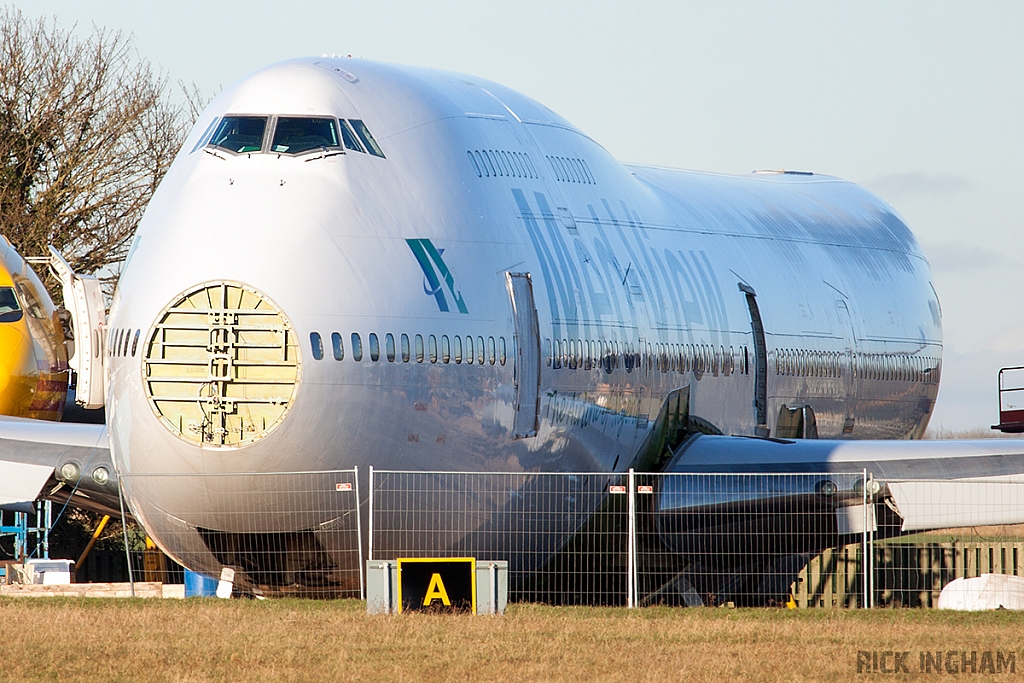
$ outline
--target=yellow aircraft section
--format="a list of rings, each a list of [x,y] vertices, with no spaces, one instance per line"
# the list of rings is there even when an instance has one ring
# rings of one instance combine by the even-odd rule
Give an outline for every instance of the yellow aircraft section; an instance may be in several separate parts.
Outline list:
[[[0,237],[0,414],[37,419],[61,420],[68,387],[68,361],[63,328],[52,300],[39,277],[5,237]]]

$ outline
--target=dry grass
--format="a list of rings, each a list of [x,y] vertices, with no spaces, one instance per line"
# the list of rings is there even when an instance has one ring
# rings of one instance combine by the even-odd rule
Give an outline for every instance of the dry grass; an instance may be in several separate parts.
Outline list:
[[[909,650],[910,679],[926,676],[918,673],[918,653],[925,650],[1016,651],[1020,646],[1021,616],[1010,612],[958,613],[918,610],[878,611],[676,609],[656,608],[639,610],[513,606],[504,617],[454,617],[419,615],[367,616],[362,602],[169,600],[163,601],[23,598],[0,600],[4,636],[0,650],[0,679],[27,681],[517,681],[682,681],[686,680],[805,681],[856,679],[857,650]],[[1024,672],[1024,653],[1017,651],[1017,677]]]

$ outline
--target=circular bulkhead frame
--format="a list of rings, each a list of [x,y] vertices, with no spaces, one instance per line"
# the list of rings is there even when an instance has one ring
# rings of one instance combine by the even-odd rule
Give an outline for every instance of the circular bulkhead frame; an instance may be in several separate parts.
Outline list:
[[[203,283],[179,295],[160,315],[144,348],[143,384],[152,409],[166,428],[186,442],[203,446],[235,448],[247,446],[266,436],[285,418],[294,400],[301,374],[297,335],[287,318],[268,297],[254,288],[230,280]]]

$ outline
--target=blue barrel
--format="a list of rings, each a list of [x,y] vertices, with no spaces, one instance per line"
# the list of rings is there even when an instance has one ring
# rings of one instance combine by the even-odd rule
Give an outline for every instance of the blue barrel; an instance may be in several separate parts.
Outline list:
[[[185,569],[184,573],[185,597],[215,597],[218,580],[212,577]]]

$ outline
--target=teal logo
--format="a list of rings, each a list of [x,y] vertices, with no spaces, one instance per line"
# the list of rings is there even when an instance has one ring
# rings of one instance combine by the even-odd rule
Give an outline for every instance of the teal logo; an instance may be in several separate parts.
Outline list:
[[[424,274],[424,291],[429,296],[433,296],[442,312],[451,311],[444,290],[446,288],[459,312],[463,314],[468,314],[468,310],[459,291],[455,286],[454,277],[442,258],[443,249],[436,249],[429,239],[407,239],[406,241],[416,258]]]

